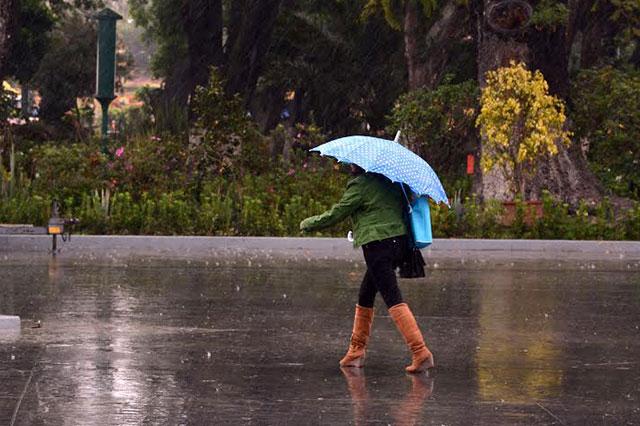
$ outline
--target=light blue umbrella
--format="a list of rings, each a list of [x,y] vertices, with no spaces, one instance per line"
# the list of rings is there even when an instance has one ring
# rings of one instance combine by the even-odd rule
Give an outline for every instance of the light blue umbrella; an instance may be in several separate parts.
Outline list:
[[[381,174],[393,181],[407,184],[413,192],[419,195],[427,195],[437,202],[441,202],[450,205],[447,196],[439,179],[429,164],[416,154],[395,141],[367,136],[348,136],[331,141],[310,150],[319,152],[321,155],[333,157],[341,162],[356,164],[368,172],[373,172]]]

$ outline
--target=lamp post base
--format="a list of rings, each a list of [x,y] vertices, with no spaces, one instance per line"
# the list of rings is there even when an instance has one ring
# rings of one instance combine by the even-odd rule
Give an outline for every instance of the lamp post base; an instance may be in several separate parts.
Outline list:
[[[101,150],[105,156],[108,152],[107,146],[108,138],[108,131],[109,119],[108,110],[110,104],[114,98],[95,98],[100,102],[102,111],[101,134]]]

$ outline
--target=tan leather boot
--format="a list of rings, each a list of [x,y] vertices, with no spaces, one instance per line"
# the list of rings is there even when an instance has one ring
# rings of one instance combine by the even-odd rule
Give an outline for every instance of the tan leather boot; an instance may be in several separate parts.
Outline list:
[[[434,359],[433,355],[429,350],[426,345],[417,323],[411,311],[406,303],[401,303],[389,308],[389,312],[397,327],[404,338],[412,353],[412,364],[406,367],[406,371],[410,373],[418,373],[434,367]]]
[[[340,367],[363,367],[365,358],[365,350],[371,330],[374,312],[373,308],[368,308],[356,305],[354,322],[352,334],[348,351],[344,357],[340,362]]]

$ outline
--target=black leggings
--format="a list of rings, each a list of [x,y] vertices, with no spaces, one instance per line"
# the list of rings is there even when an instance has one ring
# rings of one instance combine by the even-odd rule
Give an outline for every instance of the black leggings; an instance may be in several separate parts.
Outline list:
[[[367,269],[360,288],[358,303],[361,306],[371,308],[373,307],[376,294],[379,291],[388,308],[396,305],[402,302],[402,296],[397,281],[395,270],[399,265],[403,254],[403,249],[406,244],[406,236],[400,236],[372,242],[363,245],[363,251]]]

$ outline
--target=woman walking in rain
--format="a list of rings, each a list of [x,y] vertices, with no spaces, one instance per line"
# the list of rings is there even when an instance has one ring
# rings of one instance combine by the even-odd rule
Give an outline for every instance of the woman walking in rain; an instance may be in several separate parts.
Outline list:
[[[412,362],[405,370],[410,373],[418,373],[434,367],[434,357],[426,345],[417,323],[409,307],[403,300],[397,281],[395,270],[401,263],[407,246],[407,229],[403,216],[405,201],[400,185],[392,183],[388,178],[376,173],[366,173],[358,166],[351,164],[351,171],[356,177],[349,182],[341,200],[329,210],[319,215],[310,217],[301,222],[300,227],[302,231],[309,232],[329,227],[348,218],[353,222],[355,241],[355,246],[362,246],[367,269],[360,288],[351,338],[347,353],[339,363],[341,367],[364,367],[366,346],[370,335],[374,314],[374,301],[376,294],[380,293],[392,318],[412,353]]]

